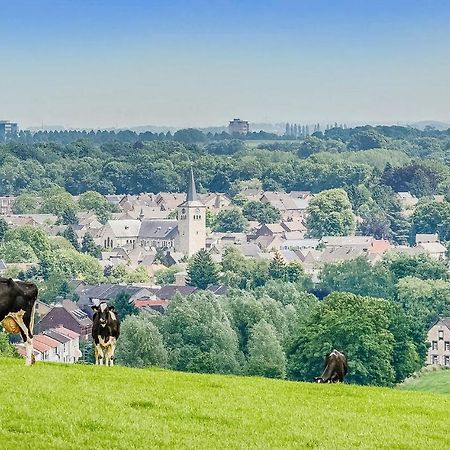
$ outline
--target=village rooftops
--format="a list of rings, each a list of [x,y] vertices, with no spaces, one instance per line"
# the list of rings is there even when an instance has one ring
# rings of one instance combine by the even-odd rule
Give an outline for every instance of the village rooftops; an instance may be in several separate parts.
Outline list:
[[[151,238],[160,239],[174,239],[177,233],[178,233],[177,220],[171,220],[143,220],[140,227],[138,235],[138,239],[147,239]]]
[[[107,225],[109,225],[116,236],[124,237],[128,237],[130,238],[138,236],[141,225],[141,220],[108,220]]]

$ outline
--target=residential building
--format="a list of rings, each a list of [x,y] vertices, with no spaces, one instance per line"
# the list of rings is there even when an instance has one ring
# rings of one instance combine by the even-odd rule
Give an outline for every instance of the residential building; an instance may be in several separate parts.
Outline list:
[[[180,252],[189,257],[206,247],[206,207],[198,198],[196,190],[194,176],[191,168],[187,197],[185,201],[178,206],[178,233],[176,245],[176,251]]]
[[[69,300],[63,300],[61,303],[57,303],[40,321],[36,326],[40,333],[53,328],[63,327],[79,334],[81,340],[86,340],[91,337],[92,329],[92,321],[85,312],[80,309],[75,303]]]
[[[0,214],[3,215],[7,215],[12,214],[12,207],[16,198],[17,197],[11,196],[1,196],[0,199]]]
[[[82,355],[79,346],[79,334],[59,326],[58,328],[46,330],[44,333],[34,335],[34,355],[37,361],[44,361],[68,363],[75,363]],[[24,357],[26,356],[26,349],[24,343],[16,344],[16,348],[19,354]]]
[[[244,135],[248,133],[249,131],[249,123],[250,122],[241,120],[241,119],[236,118],[229,122],[228,128],[228,132],[231,134],[240,134]]]
[[[450,317],[441,317],[436,322],[428,331],[427,340],[429,342],[430,346],[428,350],[427,360],[426,364],[429,365],[450,367]]]
[[[90,317],[93,315],[91,307],[95,301],[93,300],[111,302],[120,294],[124,293],[130,296],[129,302],[135,303],[138,300],[145,298],[151,298],[157,289],[151,289],[146,287],[114,284],[104,283],[106,284],[92,285],[87,285],[78,290],[79,299],[77,303],[78,307]]]
[[[426,253],[432,258],[434,259],[441,260],[446,258],[447,250],[447,248],[439,242],[431,242],[427,243],[423,243],[419,244],[415,247],[422,250]]]
[[[17,136],[18,132],[18,127],[17,123],[14,123],[9,121],[1,120],[0,123],[0,142],[4,142],[9,139],[14,137]]]

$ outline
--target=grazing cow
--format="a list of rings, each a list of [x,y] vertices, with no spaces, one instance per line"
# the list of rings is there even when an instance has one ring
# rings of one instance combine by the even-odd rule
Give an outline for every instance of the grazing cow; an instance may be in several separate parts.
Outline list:
[[[348,366],[347,365],[347,359],[344,353],[338,351],[334,349],[334,350],[326,355],[324,369],[323,374],[319,377],[315,377],[314,380],[319,383],[329,383],[342,382],[344,378],[347,373]]]
[[[20,332],[26,348],[26,364],[30,365],[34,363],[33,345],[33,334],[35,311],[35,303],[37,299],[38,289],[36,285],[30,282],[16,281],[11,278],[0,278],[0,321],[7,331]]]
[[[109,366],[113,366],[113,362],[116,343],[120,333],[120,322],[113,306],[108,306],[106,302],[102,302],[98,305],[91,306],[94,311],[92,333],[95,346],[95,353],[96,365],[103,364]]]

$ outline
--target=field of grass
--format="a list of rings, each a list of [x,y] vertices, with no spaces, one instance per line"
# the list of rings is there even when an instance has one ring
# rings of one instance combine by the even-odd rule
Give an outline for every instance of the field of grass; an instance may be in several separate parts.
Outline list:
[[[450,426],[450,396],[437,394],[344,385],[324,385],[242,377],[178,373],[156,369],[149,370],[37,363],[34,367],[25,367],[22,360],[0,359],[1,388],[0,393],[0,448],[34,449],[103,449],[164,448],[229,449],[268,448],[272,449],[297,448],[338,449],[343,448],[381,448],[385,449],[426,448],[444,448],[447,430]]]
[[[450,394],[450,370],[443,370],[427,371],[421,372],[417,377],[408,379],[398,388],[402,389],[416,391],[423,391],[439,393],[446,394]]]

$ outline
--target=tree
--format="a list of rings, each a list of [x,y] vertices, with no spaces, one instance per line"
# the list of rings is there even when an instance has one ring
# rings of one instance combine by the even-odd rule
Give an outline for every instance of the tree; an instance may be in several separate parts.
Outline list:
[[[280,253],[277,251],[275,254],[274,258],[270,261],[268,272],[269,270],[269,276],[275,279],[280,279],[286,281],[287,277],[287,270],[286,265]]]
[[[73,227],[71,225],[67,225],[67,226],[63,232],[62,231],[62,236],[72,245],[74,249],[78,251],[80,250],[77,236],[74,231]]]
[[[24,225],[8,230],[5,235],[5,242],[14,241],[21,241],[28,244],[33,250],[39,260],[43,259],[50,251],[51,249],[49,237],[45,231],[39,228],[28,225]]]
[[[217,284],[218,278],[217,268],[210,255],[206,250],[202,249],[195,254],[189,263],[187,269],[187,279],[186,281],[188,285],[197,287],[200,289],[206,289],[209,284]]]
[[[434,259],[426,254],[413,255],[413,256],[404,253],[400,253],[396,255],[388,255],[384,258],[384,262],[392,273],[395,281],[397,281],[408,276],[415,277],[422,279],[431,279],[436,280],[441,279],[445,280],[448,279],[448,267],[446,262]]]
[[[377,239],[390,239],[393,234],[391,228],[391,223],[386,212],[382,211],[376,207],[364,207],[360,208],[359,214],[363,220],[359,225],[359,229],[362,235],[368,236],[372,236]]]
[[[329,292],[333,291],[350,292],[365,296],[389,298],[393,298],[395,294],[395,281],[389,268],[383,263],[378,263],[373,265],[364,257],[359,257],[354,259],[325,265],[320,275],[320,277],[323,287]]]
[[[333,293],[318,304],[314,312],[297,328],[297,334],[288,351],[288,371],[291,378],[302,380],[309,380],[321,373],[324,355],[335,348],[345,352],[349,362],[348,381],[360,384],[392,385],[411,373],[405,373],[405,367],[409,366],[413,370],[418,369],[422,363],[413,340],[402,332],[400,337],[396,334],[401,331],[397,324],[398,320],[392,303],[387,300],[359,296],[348,293]],[[394,361],[402,361],[401,368],[394,366]],[[396,339],[403,341],[401,346],[396,346]]]
[[[112,303],[117,313],[119,318],[123,319],[128,316],[132,315],[136,315],[138,312],[137,308],[135,307],[133,303],[129,301],[131,297],[127,292],[121,292],[113,299]]]
[[[17,357],[18,355],[16,350],[14,346],[9,342],[7,334],[0,332],[0,357]]]
[[[104,224],[110,219],[112,211],[114,207],[109,203],[103,195],[97,192],[93,191],[88,191],[81,194],[78,199],[78,205],[81,210],[88,211],[94,211],[96,214],[99,221]]]
[[[98,259],[101,259],[101,250],[100,246],[96,245],[93,238],[91,234],[87,232],[83,237],[81,251],[90,255]]]
[[[83,279],[92,284],[97,284],[103,280],[103,270],[98,260],[89,255],[81,253],[73,249],[57,249],[46,255],[40,262],[40,268],[43,278],[46,279],[53,273],[63,274],[68,278],[74,278]]]
[[[71,207],[69,207],[65,209],[59,214],[57,224],[62,225],[60,224],[67,225],[74,225],[78,224],[78,218],[76,214],[76,210]]]
[[[192,372],[217,373],[240,373],[238,357],[237,337],[218,301],[211,292],[202,292],[193,294],[186,298],[176,294],[170,303],[165,314],[159,318],[160,325],[158,327],[164,338],[164,342],[169,354],[169,367],[173,369]]]
[[[226,210],[222,210],[217,214],[215,222],[215,226],[214,230],[218,232],[243,232],[246,227],[246,220],[242,213],[240,209],[236,208]]]
[[[30,214],[38,212],[39,208],[39,198],[33,194],[24,193],[16,197],[12,206],[12,212],[15,214]]]
[[[56,272],[51,273],[45,282],[43,289],[41,289],[39,293],[40,299],[47,303],[55,302],[56,298],[59,297],[68,298],[73,291],[73,290],[70,286],[68,277],[64,273],[60,273]]]
[[[175,132],[173,138],[176,141],[190,144],[195,143],[205,142],[207,140],[206,135],[197,129],[190,128],[188,129],[181,129]]]
[[[247,220],[257,221],[262,224],[273,223],[278,223],[281,218],[281,214],[279,210],[268,203],[263,203],[259,201],[247,201],[243,207],[242,212],[244,216]]]
[[[437,233],[442,241],[446,241],[450,240],[450,203],[445,201],[443,202],[429,201],[427,202],[419,203],[416,207],[412,216],[411,237],[412,241],[417,233],[428,233],[432,234]]]
[[[80,351],[82,355],[79,361],[80,362],[82,362],[86,364],[94,364],[95,362],[95,357],[94,353],[93,342],[89,340],[82,340],[79,344]]]
[[[18,240],[10,240],[4,243],[0,247],[0,258],[4,260],[7,263],[31,263],[39,261],[32,247],[28,243]]]
[[[5,219],[4,218],[0,218],[0,242],[4,240],[5,235],[9,228],[7,223]]]
[[[364,131],[361,131],[353,135],[349,142],[348,141],[347,148],[350,150],[367,150],[377,148],[381,148],[385,146],[387,142],[385,137],[374,130],[368,130]]]
[[[58,215],[60,218],[65,210],[72,210],[76,211],[76,205],[71,195],[62,188],[58,186],[44,190],[41,195],[43,199],[40,209],[41,214],[42,213]]]
[[[143,265],[139,265],[131,272],[130,272],[125,276],[124,281],[128,283],[143,283],[148,282],[150,278],[148,273],[146,269]]]
[[[149,367],[153,366],[166,367],[168,360],[168,354],[163,342],[163,338],[157,327],[154,325],[147,314],[143,314],[139,316],[126,316],[121,325],[121,335],[117,345],[116,357],[119,364],[132,367]]]
[[[155,280],[156,284],[161,285],[171,284],[175,283],[175,274],[179,272],[181,270],[176,266],[172,266],[172,267],[164,269],[159,270],[155,272]]]
[[[250,333],[248,345],[248,356],[246,368],[246,372],[250,375],[257,375],[272,378],[285,378],[286,374],[286,359],[285,355],[274,328],[263,319],[253,326]]]
[[[307,226],[310,237],[320,238],[324,236],[343,236],[351,234],[355,228],[355,221],[347,194],[343,189],[332,189],[323,191],[310,201],[308,208],[308,213]]]
[[[266,260],[258,260],[254,258],[247,258],[242,255],[237,248],[230,246],[225,249],[222,259],[222,271],[221,282],[230,287],[235,287],[241,289],[253,289],[259,286],[263,286],[270,278],[268,271],[269,262]]]

